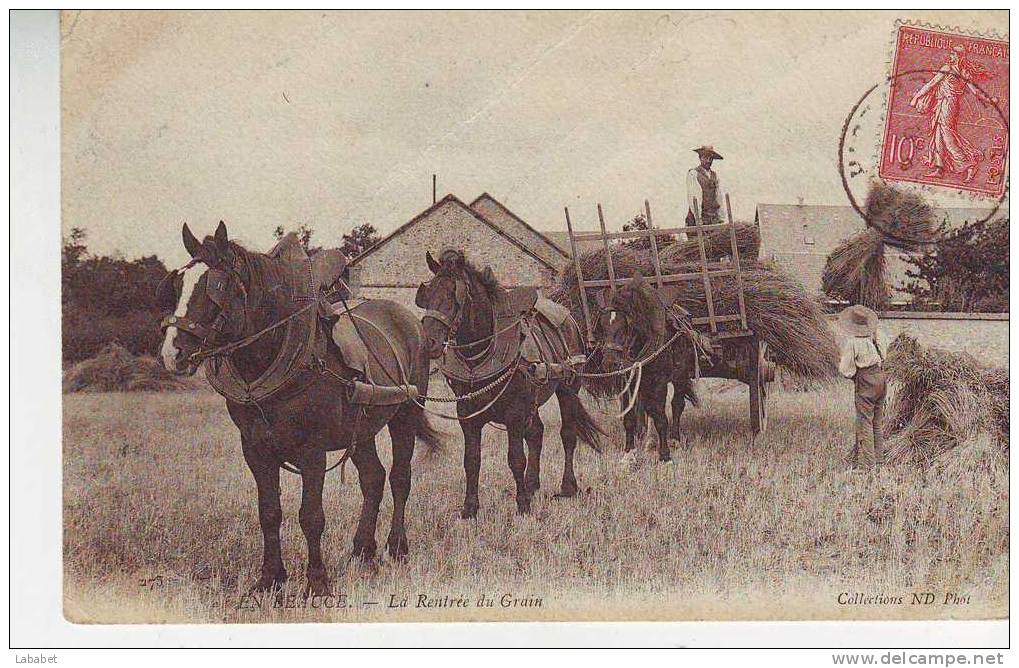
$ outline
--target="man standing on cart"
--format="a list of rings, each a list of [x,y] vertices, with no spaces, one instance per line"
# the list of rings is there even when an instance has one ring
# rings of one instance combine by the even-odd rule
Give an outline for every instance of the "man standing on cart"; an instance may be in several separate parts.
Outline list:
[[[688,214],[686,218],[686,226],[717,224],[721,222],[720,205],[722,198],[722,193],[718,176],[712,169],[713,160],[723,160],[722,156],[714,150],[713,146],[702,146],[693,150],[699,155],[700,161],[699,166],[689,170],[687,177],[688,203]],[[698,218],[694,211],[694,200],[700,209]]]

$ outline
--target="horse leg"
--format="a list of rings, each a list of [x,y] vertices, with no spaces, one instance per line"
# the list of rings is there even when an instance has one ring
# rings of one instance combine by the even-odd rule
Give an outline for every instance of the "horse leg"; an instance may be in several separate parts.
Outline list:
[[[670,423],[670,437],[680,442],[682,438],[682,433],[680,427],[680,419],[686,406],[686,396],[690,389],[690,382],[687,378],[683,380],[673,380],[674,393],[671,404],[672,408],[672,413]]]
[[[578,492],[578,486],[574,470],[574,458],[578,436],[576,420],[579,403],[579,396],[567,388],[561,387],[557,392],[557,397],[560,407],[562,421],[560,433],[564,451],[564,466],[560,492],[555,496],[562,498],[574,497]]]
[[[302,458],[300,465],[302,478],[302,497],[299,515],[299,521],[308,546],[307,584],[305,590],[305,597],[309,594],[321,596],[330,594],[330,587],[321,552],[321,539],[325,526],[325,518],[322,501],[326,462],[326,452],[321,449],[314,449]]]
[[[541,456],[543,445],[544,426],[536,407],[529,419],[528,425],[524,435],[528,450],[527,454],[525,474],[525,484],[528,494],[532,495],[540,489],[540,474]]]
[[[374,436],[357,442],[351,458],[358,472],[359,483],[363,499],[361,514],[353,540],[353,548],[352,557],[367,562],[374,562],[377,547],[375,536],[379,508],[384,490],[386,472],[378,456]]]
[[[250,443],[245,442],[243,447],[245,459],[254,477],[257,489],[259,522],[263,537],[263,557],[260,576],[253,586],[251,591],[266,591],[281,587],[288,577],[282,562],[279,532],[282,520],[282,511],[280,501],[280,470],[277,462],[267,462],[264,458],[259,457]]]
[[[411,486],[411,472],[415,441],[416,421],[412,412],[404,409],[389,424],[389,430],[392,443],[392,463],[389,475],[390,487],[393,500],[393,513],[390,532],[387,541],[387,549],[390,556],[395,559],[404,559],[410,550],[405,528],[405,509]]]
[[[669,446],[669,421],[666,411],[666,402],[668,385],[665,379],[656,379],[656,381],[645,386],[649,390],[646,396],[646,409],[654,424],[658,437],[658,449],[659,461],[664,462],[672,461]]]
[[[463,461],[466,479],[466,487],[464,503],[461,515],[462,519],[471,519],[477,517],[479,506],[478,490],[480,473],[481,457],[481,435],[483,424],[477,420],[471,420],[467,422],[461,422],[465,445]]]
[[[516,498],[518,514],[530,514],[530,497],[525,482],[525,470],[527,463],[523,445],[523,439],[524,427],[519,420],[511,420],[507,427],[508,441],[509,445],[507,453],[508,464],[512,472],[516,485]]]

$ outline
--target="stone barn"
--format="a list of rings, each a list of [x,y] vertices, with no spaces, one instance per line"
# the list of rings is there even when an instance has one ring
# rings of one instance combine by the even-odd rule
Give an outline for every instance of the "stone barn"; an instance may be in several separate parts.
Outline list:
[[[401,226],[374,246],[351,261],[351,278],[362,297],[391,299],[419,311],[413,302],[420,282],[429,280],[432,275],[426,264],[425,251],[431,251],[434,257],[444,248],[451,247],[463,250],[468,258],[480,268],[489,265],[502,284],[508,287],[530,286],[541,287],[548,273],[558,271],[570,257],[546,236],[533,228],[486,192],[468,205],[451,193]]]

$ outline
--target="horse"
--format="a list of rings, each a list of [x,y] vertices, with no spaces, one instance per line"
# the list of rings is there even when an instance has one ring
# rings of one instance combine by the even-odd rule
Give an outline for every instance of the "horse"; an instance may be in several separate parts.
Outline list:
[[[440,367],[457,397],[457,414],[464,437],[465,498],[461,518],[476,518],[479,509],[478,490],[481,459],[480,445],[483,426],[491,422],[505,426],[508,440],[507,460],[516,484],[516,501],[518,514],[529,514],[532,495],[540,488],[540,465],[544,428],[538,409],[555,394],[563,417],[560,433],[564,449],[564,470],[557,498],[575,497],[579,490],[574,468],[574,454],[578,438],[598,451],[603,433],[579,399],[580,378],[569,372],[569,357],[586,353],[584,340],[577,322],[565,311],[560,323],[552,323],[534,310],[538,294],[532,287],[508,290],[500,285],[489,266],[480,271],[458,250],[444,250],[438,262],[426,251],[426,262],[434,277],[419,286],[415,303],[426,311],[422,319],[431,359],[443,358]],[[542,350],[543,368],[524,359],[526,351]]]
[[[172,272],[163,282],[157,300],[163,306],[175,305],[174,314],[164,319],[163,364],[172,373],[192,376],[203,362],[208,379],[227,400],[228,415],[239,430],[243,455],[256,483],[259,521],[264,541],[261,573],[251,591],[279,590],[288,577],[280,553],[280,468],[299,472],[303,482],[299,521],[308,546],[306,595],[329,595],[330,583],[323,561],[321,539],[325,525],[322,497],[328,451],[344,450],[357,469],[363,502],[351,555],[374,567],[376,551],[375,531],[387,474],[376,452],[375,435],[386,425],[392,440],[392,462],[389,478],[394,507],[387,547],[390,557],[404,560],[410,549],[405,527],[405,509],[411,485],[411,465],[416,438],[431,450],[438,447],[440,439],[416,404],[408,400],[388,405],[359,405],[352,402],[355,372],[345,364],[319,315],[309,258],[300,250],[305,262],[248,251],[230,238],[222,221],[214,234],[199,243],[186,224],[182,228],[183,243],[192,259],[184,269]],[[420,322],[410,310],[391,301],[368,300],[351,311],[363,320],[373,355],[409,361],[409,381],[423,394],[427,389],[428,364]]]
[[[657,453],[660,462],[672,461],[669,445],[669,438],[678,439],[682,436],[678,425],[687,401],[694,405],[698,403],[691,381],[695,374],[701,342],[684,312],[677,313],[670,308],[676,300],[673,290],[668,287],[657,290],[640,275],[636,275],[608,297],[604,291],[596,294],[596,300],[601,309],[597,317],[594,334],[596,345],[601,351],[603,367],[610,370],[623,369],[662,350],[659,354],[641,365],[638,378],[624,392],[630,399],[628,409],[624,411],[625,453],[630,454],[645,427],[645,415],[651,417],[658,435]],[[669,383],[674,387],[671,424],[665,408]]]

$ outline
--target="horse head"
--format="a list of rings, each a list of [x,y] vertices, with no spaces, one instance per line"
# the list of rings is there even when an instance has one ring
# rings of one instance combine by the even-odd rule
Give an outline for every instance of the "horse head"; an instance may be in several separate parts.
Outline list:
[[[609,296],[605,291],[597,293],[596,300],[600,311],[595,323],[595,336],[603,351],[603,358],[607,369],[621,368],[632,362],[644,346],[664,333],[665,313],[653,294],[654,288],[638,273]]]
[[[214,235],[207,237],[200,243],[185,223],[182,229],[183,242],[192,259],[182,268],[171,272],[162,281],[157,291],[157,304],[166,309],[174,308],[173,313],[162,320],[161,327],[164,333],[161,355],[165,368],[173,373],[193,375],[202,361],[202,353],[244,334],[247,306],[247,289],[241,273],[242,259],[238,251],[230,242],[225,224],[221,221]]]
[[[491,327],[491,314],[490,293],[499,288],[490,266],[480,271],[473,267],[459,250],[447,249],[440,252],[438,261],[427,251],[426,260],[434,278],[420,284],[415,301],[416,305],[426,311],[423,320],[429,354],[433,359],[441,356],[446,345],[457,338],[458,333],[477,340],[489,332],[479,331]],[[481,315],[476,317],[470,307],[477,300]],[[474,322],[479,318],[487,318],[484,323]]]

